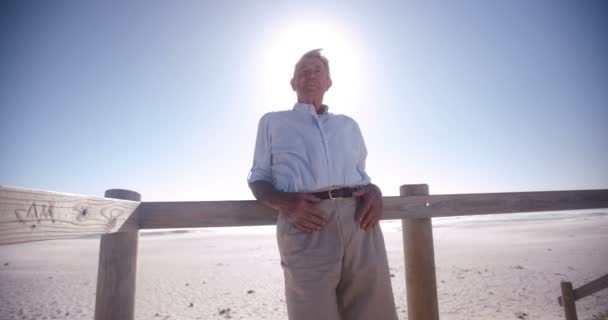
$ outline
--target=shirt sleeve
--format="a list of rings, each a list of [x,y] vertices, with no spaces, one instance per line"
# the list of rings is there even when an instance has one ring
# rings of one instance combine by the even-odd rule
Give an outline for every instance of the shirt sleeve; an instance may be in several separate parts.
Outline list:
[[[371,181],[371,179],[366,172],[365,168],[366,166],[367,150],[365,142],[359,126],[355,121],[355,126],[358,136],[360,140],[360,154],[356,167],[364,183],[362,184],[369,184]]]
[[[251,183],[260,180],[267,181],[271,183],[273,182],[271,166],[271,138],[268,126],[268,113],[259,120],[253,163],[246,182]]]

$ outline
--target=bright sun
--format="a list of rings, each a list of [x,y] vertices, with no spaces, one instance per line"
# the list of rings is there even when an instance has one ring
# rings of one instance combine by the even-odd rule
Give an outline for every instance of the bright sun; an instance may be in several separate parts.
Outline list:
[[[332,112],[342,113],[348,110],[350,114],[354,109],[358,109],[356,93],[361,92],[366,76],[363,48],[357,45],[353,33],[330,23],[313,19],[298,20],[291,18],[288,24],[278,27],[276,32],[272,34],[268,42],[264,47],[261,59],[260,69],[257,73],[263,107],[269,112],[268,108],[282,109],[289,108],[296,100],[295,94],[291,89],[289,82],[293,75],[293,69],[296,62],[305,52],[315,49],[322,48],[324,54],[329,60],[333,85],[325,96],[324,102],[328,104]]]

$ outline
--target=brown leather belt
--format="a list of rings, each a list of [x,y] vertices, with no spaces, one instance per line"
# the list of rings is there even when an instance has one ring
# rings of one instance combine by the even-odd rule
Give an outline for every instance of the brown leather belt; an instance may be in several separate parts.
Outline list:
[[[326,191],[317,192],[309,193],[312,195],[323,200],[339,198],[347,198],[352,197],[353,192],[357,191],[361,188],[359,187],[352,188],[350,187],[345,187],[341,188],[330,188],[330,189]]]

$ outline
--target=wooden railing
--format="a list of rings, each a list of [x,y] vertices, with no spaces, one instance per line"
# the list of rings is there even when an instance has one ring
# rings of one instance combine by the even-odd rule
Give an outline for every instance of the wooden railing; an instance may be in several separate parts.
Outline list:
[[[276,213],[254,201],[157,202],[141,202],[141,196],[134,191],[115,189],[106,191],[105,198],[73,195],[0,186],[0,244],[6,244],[73,237],[94,234],[101,234],[95,314],[95,320],[134,319],[135,286],[138,238],[138,230],[164,228],[193,228],[227,226],[251,226],[276,224]],[[400,196],[383,197],[384,205],[383,219],[402,219],[408,312],[408,319],[439,319],[431,217],[437,217],[585,209],[608,208],[608,189],[594,190],[438,195],[429,195],[428,185],[405,185],[400,188]]]
[[[575,302],[581,299],[597,292],[608,288],[608,274],[601,277],[581,286],[574,290],[571,282],[563,281],[561,283],[561,289],[562,295],[558,299],[559,306],[563,306],[566,318],[566,320],[578,320],[577,316]]]

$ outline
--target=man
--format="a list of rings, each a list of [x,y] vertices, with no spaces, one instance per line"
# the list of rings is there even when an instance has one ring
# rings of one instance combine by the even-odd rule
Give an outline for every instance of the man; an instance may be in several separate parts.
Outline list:
[[[370,183],[370,179],[365,170],[366,148],[358,124],[348,116],[331,114],[322,102],[325,93],[332,85],[328,62],[318,49],[305,53],[296,65],[291,85],[298,98],[293,110],[267,113],[260,119],[253,164],[248,181],[254,195],[259,202],[278,211],[277,238],[285,280],[286,298],[289,320],[397,320],[383,237],[378,223],[382,213],[382,194],[378,187]]]

